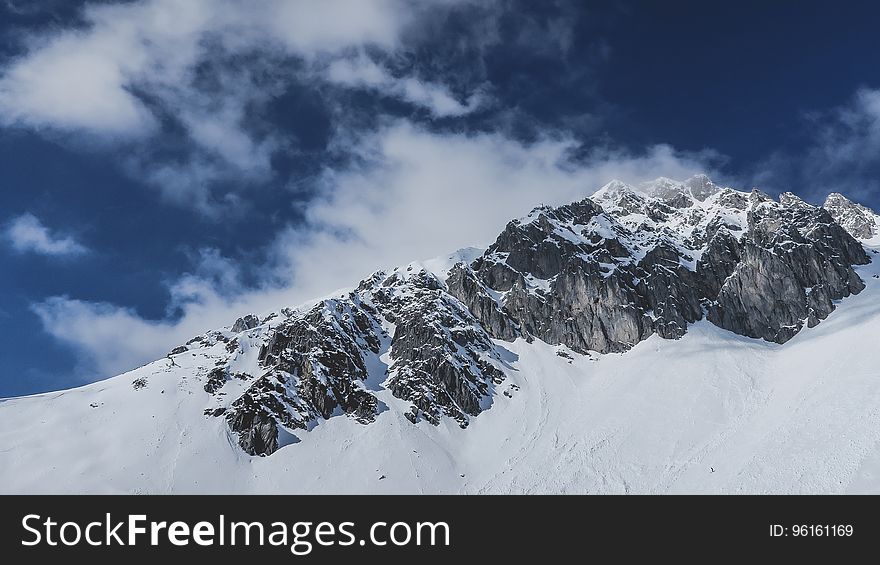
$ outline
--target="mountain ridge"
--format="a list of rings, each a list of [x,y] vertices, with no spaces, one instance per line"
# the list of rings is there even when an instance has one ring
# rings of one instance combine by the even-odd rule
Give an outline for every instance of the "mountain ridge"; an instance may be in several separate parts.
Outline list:
[[[490,248],[474,260],[457,262],[441,278],[418,263],[372,274],[346,295],[319,301],[304,314],[274,314],[268,319],[240,318],[232,327],[250,331],[260,345],[255,369],[233,371],[236,357],[246,355],[238,339],[217,333],[186,345],[212,346],[227,339],[227,354],[207,375],[206,391],[222,400],[206,414],[224,417],[242,449],[252,455],[269,455],[278,449],[281,431],[303,430],[340,413],[368,425],[383,407],[373,393],[381,387],[410,404],[406,416],[413,424],[423,419],[436,426],[444,415],[464,427],[491,404],[505,378],[504,352],[492,341],[539,340],[583,354],[624,352],[655,333],[665,339],[678,339],[700,318],[740,335],[784,344],[805,327],[814,327],[836,308],[832,302],[860,292],[865,286],[852,267],[870,261],[863,248],[827,211],[786,192],[777,201],[757,190],[747,193],[717,186],[703,175],[682,182],[664,178],[637,188],[615,180],[581,201],[557,207],[540,206],[523,218],[511,221]],[[235,377],[252,383],[231,405],[225,402],[224,384]],[[847,209],[846,202],[836,199],[838,214]],[[284,318],[275,325],[263,325],[276,317]]]
[[[46,421],[66,421],[74,415],[45,412],[52,405],[87,393],[88,407],[69,410],[80,417],[116,426],[129,417],[103,404],[107,393],[126,406],[137,398],[154,398],[138,409],[162,413],[176,405],[163,424],[181,432],[177,440],[148,431],[150,420],[137,420],[135,434],[150,438],[161,461],[185,459],[181,445],[238,469],[248,461],[275,460],[282,452],[332,458],[375,427],[398,434],[403,445],[391,449],[399,460],[404,445],[418,444],[416,451],[441,449],[430,464],[449,473],[436,480],[452,486],[459,453],[450,441],[467,444],[482,439],[503,450],[517,424],[507,416],[529,405],[525,418],[536,425],[528,441],[547,448],[546,408],[562,401],[550,398],[570,385],[558,383],[556,374],[590,383],[608,367],[628,368],[649,361],[652,348],[688,351],[703,343],[740,352],[705,362],[707,366],[725,367],[714,386],[728,391],[725,371],[755,384],[763,369],[752,360],[799,349],[782,345],[835,317],[830,314],[878,281],[873,238],[854,238],[838,221],[859,231],[873,212],[842,197],[833,197],[831,209],[813,206],[787,192],[776,201],[760,191],[742,192],[716,185],[700,175],[682,182],[667,179],[637,187],[614,181],[582,201],[558,207],[544,206],[509,224],[489,249],[464,249],[447,257],[376,272],[352,289],[297,308],[239,318],[227,328],[207,332],[174,349],[164,358],[130,373],[73,391],[0,402],[0,417],[23,410],[41,414],[37,428],[47,433]],[[668,368],[653,366],[677,385],[666,391],[658,387],[653,394],[670,394],[670,404],[685,402],[680,378],[694,378],[706,368],[663,356]],[[31,435],[12,425],[0,439],[22,463],[40,455],[38,447],[20,438]],[[722,401],[722,419],[757,400],[710,399],[710,406]],[[85,437],[101,437],[106,450],[119,441],[90,425],[82,424]],[[188,439],[193,435],[229,443],[204,452]],[[322,448],[313,443],[328,429],[347,430]],[[412,463],[418,485],[428,469]],[[479,487],[495,493],[499,476]],[[647,411],[657,418],[670,418],[666,411]],[[324,469],[334,476],[349,476],[348,471]],[[604,481],[622,470],[609,466]],[[634,389],[644,386],[634,377],[627,377]],[[168,490],[151,482],[147,492]],[[167,444],[177,445],[173,455],[165,452]],[[544,378],[557,392],[543,390]],[[673,378],[672,366],[685,374]],[[493,459],[488,467],[507,465]]]

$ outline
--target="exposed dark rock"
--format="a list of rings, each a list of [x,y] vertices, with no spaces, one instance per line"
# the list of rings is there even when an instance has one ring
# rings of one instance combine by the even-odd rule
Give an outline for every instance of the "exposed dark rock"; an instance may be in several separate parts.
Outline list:
[[[696,200],[704,201],[709,197],[717,193],[721,189],[710,180],[706,175],[699,174],[687,180],[684,184]]]
[[[489,290],[483,282],[479,280],[471,267],[460,262],[451,269],[447,281],[449,293],[459,298],[463,302],[470,312],[484,327],[492,335],[500,339],[511,340],[521,335],[519,328],[494,297],[495,292]]]
[[[208,373],[204,387],[204,390],[210,394],[212,394],[216,392],[225,385],[229,377],[226,367],[220,367],[212,370]]]
[[[260,325],[260,321],[258,317],[252,314],[239,318],[238,318],[232,327],[232,333],[240,333],[254,328]]]
[[[697,279],[700,286],[699,291],[703,297],[714,297],[718,295],[723,284],[733,272],[742,259],[742,254],[740,242],[727,228],[716,230],[709,240],[705,250],[697,263],[696,269]]]
[[[233,412],[227,414],[227,420],[232,431],[237,432],[239,437],[239,444],[244,451],[252,455],[263,456],[272,454],[278,447],[278,427],[275,418],[264,409],[259,407],[246,395],[241,398],[249,401],[243,403]]]
[[[290,429],[306,429],[306,424],[311,418],[310,409],[297,399],[288,386],[287,382],[277,376],[266,374],[255,381],[241,397],[232,403],[225,415],[231,431],[238,435],[239,445],[250,455],[270,455],[278,448],[278,423]]]
[[[478,415],[483,410],[483,399],[489,397],[491,384],[503,380],[503,373],[492,363],[500,360],[489,335],[465,305],[445,291],[443,283],[427,271],[419,270],[406,274],[394,273],[381,282],[376,278],[360,288],[387,320],[389,312],[396,322],[390,352],[393,362],[389,368],[389,377],[385,385],[395,396],[412,402],[417,411],[412,411],[412,420],[419,416],[436,424],[442,414],[455,418],[463,428],[468,424],[468,416]]]

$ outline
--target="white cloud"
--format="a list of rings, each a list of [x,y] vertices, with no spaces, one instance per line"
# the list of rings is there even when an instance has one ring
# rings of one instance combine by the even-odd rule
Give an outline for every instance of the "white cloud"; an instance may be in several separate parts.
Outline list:
[[[182,329],[181,325],[161,322],[149,322],[139,317],[134,311],[103,303],[92,303],[60,297],[53,297],[32,307],[33,311],[39,316],[47,333],[73,346],[88,357],[86,370],[92,380],[134,368],[141,363],[160,355],[161,348],[157,346]]]
[[[241,286],[238,267],[214,251],[203,251],[196,270],[171,284],[172,307],[181,316],[160,321],[146,321],[127,309],[104,304],[91,304],[65,298],[54,298],[35,307],[49,333],[73,346],[104,375],[114,374],[163,355],[172,347],[206,330],[230,324],[245,313],[262,313],[296,305],[355,283],[376,269],[443,254],[468,245],[488,246],[511,218],[522,216],[537,204],[559,204],[582,198],[614,177],[634,183],[660,176],[683,178],[711,168],[713,154],[685,155],[661,144],[639,155],[609,150],[597,151],[579,162],[570,158],[576,143],[566,138],[550,138],[528,145],[498,134],[434,134],[403,122],[352,142],[350,150],[362,154],[368,165],[324,174],[324,196],[309,207],[306,224],[284,230],[273,246],[273,261],[257,268],[264,281],[286,281],[281,285],[267,282],[262,288],[247,290]]]
[[[0,81],[0,105],[4,122],[40,128],[78,129],[97,134],[108,134],[127,137],[147,134],[156,125],[153,115],[131,91],[140,82],[181,79],[198,57],[200,35],[206,28],[210,16],[202,0],[180,3],[164,0],[152,0],[128,5],[88,5],[84,10],[85,28],[44,32],[31,37],[25,54],[7,66]]]
[[[100,132],[139,134],[152,125],[153,118],[148,108],[131,91],[136,88],[178,90],[191,82],[196,65],[209,57],[217,47],[236,54],[255,50],[308,57],[366,44],[392,48],[408,18],[402,0],[265,0],[257,10],[251,3],[237,0],[143,0],[124,4],[88,4],[84,11],[85,28],[33,36],[28,52],[7,67],[0,82],[0,104],[7,122],[49,127],[78,128]]]
[[[465,102],[459,101],[444,85],[424,81],[411,76],[395,77],[363,53],[356,57],[335,60],[328,67],[326,73],[328,79],[332,82],[350,87],[371,89],[427,109],[436,117],[460,116],[475,111],[485,100],[485,95],[481,92],[472,93]]]
[[[285,289],[244,292],[241,284],[239,267],[213,249],[203,249],[198,253],[195,269],[169,284],[170,301],[166,319],[152,320],[142,317],[133,309],[102,302],[90,302],[63,296],[52,297],[32,306],[33,312],[39,317],[46,333],[71,346],[81,358],[80,372],[82,377],[92,380],[123,372],[165,355],[173,346],[181,344],[211,328],[219,328],[234,321],[235,313],[268,310],[270,304],[284,303]],[[182,316],[174,317],[177,310],[182,311]]]
[[[14,249],[19,252],[31,252],[43,255],[54,256],[69,256],[83,254],[88,249],[78,242],[73,237],[54,234],[34,215],[27,213],[13,219],[7,226],[5,232],[6,237]]]
[[[277,138],[257,140],[246,130],[245,108],[272,93],[272,81],[285,80],[280,77],[258,78],[263,70],[285,57],[310,58],[363,43],[392,47],[406,18],[397,9],[398,0],[266,0],[258,9],[243,0],[145,0],[122,4],[88,4],[83,12],[84,28],[44,32],[31,37],[25,54],[5,67],[0,78],[0,124],[61,132],[86,132],[93,143],[120,140],[132,143],[126,165],[134,175],[158,187],[169,201],[212,213],[218,206],[210,188],[223,179],[259,178],[268,174],[270,152],[282,144]],[[175,161],[155,162],[151,137],[158,129],[162,114],[178,120],[190,138],[189,156],[178,156]],[[199,66],[218,57],[246,56],[258,52],[260,65],[229,69],[222,65],[215,72],[216,85],[198,87]],[[174,169],[174,182],[168,183],[167,169]],[[337,17],[341,14],[357,14],[357,18]]]
[[[813,180],[812,190],[845,192],[856,198],[870,200],[880,195],[880,181],[877,176],[880,171],[880,90],[859,89],[849,104],[837,109],[829,115],[819,117],[814,120],[818,127],[817,143],[809,152],[803,170]]]
[[[95,132],[127,135],[153,128],[153,118],[139,101],[126,90],[122,71],[116,63],[98,54],[100,48],[72,37],[64,37],[57,40],[48,47],[34,54],[24,63],[20,63],[7,70],[0,82],[0,108],[3,114],[3,121],[37,127],[82,128]]]
[[[406,76],[393,79],[387,72],[371,84],[362,77],[343,80],[327,78],[327,59],[340,61],[366,47],[390,54],[401,48],[403,34],[435,11],[472,0],[263,0],[258,8],[244,0],[141,0],[127,3],[90,3],[82,11],[82,27],[43,30],[29,37],[22,55],[0,68],[0,126],[28,128],[63,136],[75,133],[76,146],[93,145],[105,149],[125,142],[126,166],[134,176],[159,188],[168,201],[212,214],[223,204],[212,192],[214,185],[229,180],[265,180],[271,173],[270,155],[280,148],[289,149],[291,132],[273,131],[258,137],[249,129],[262,107],[290,86],[326,81],[340,86],[383,88],[386,94],[425,107],[438,116],[457,115],[468,111],[480,99],[456,100],[444,86]],[[180,125],[190,144],[172,160],[156,160],[156,136],[169,119]],[[174,169],[175,182],[167,183],[167,175],[150,173],[156,169]]]

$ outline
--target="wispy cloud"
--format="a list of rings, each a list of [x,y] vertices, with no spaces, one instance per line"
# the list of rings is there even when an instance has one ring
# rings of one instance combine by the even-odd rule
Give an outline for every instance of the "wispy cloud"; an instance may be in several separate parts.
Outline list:
[[[79,128],[99,133],[138,135],[149,133],[157,118],[145,97],[137,95],[139,90],[167,99],[172,109],[186,111],[206,100],[204,92],[195,92],[196,66],[218,52],[242,55],[256,49],[283,55],[298,55],[311,58],[325,51],[330,53],[356,45],[367,44],[390,47],[396,43],[406,12],[397,9],[398,0],[333,0],[292,2],[269,0],[255,11],[249,3],[235,0],[193,0],[184,3],[172,0],[146,0],[123,4],[87,4],[84,11],[85,29],[71,29],[32,37],[29,51],[6,68],[0,90],[5,121],[43,127]],[[231,96],[229,89],[219,89],[218,96]]]
[[[805,148],[797,152],[787,151],[776,152],[759,164],[754,175],[754,183],[778,190],[795,190],[809,199],[820,201],[831,192],[841,192],[857,200],[876,206],[880,205],[880,89],[860,88],[847,103],[829,110],[813,112],[804,117],[804,133],[808,139]]]
[[[49,334],[73,346],[79,354],[85,356],[84,363],[80,368],[88,380],[94,380],[131,369],[150,359],[161,356],[159,345],[182,328],[169,323],[146,321],[133,310],[104,303],[95,303],[60,297],[53,297],[31,307],[38,316]]]
[[[425,109],[437,116],[462,115],[476,106],[481,98],[473,92],[459,100],[443,84],[408,75],[393,74],[377,62],[362,55],[364,48],[391,56],[403,48],[403,36],[418,37],[413,31],[424,19],[473,0],[265,0],[258,9],[243,0],[142,0],[128,3],[91,3],[82,10],[82,25],[66,29],[42,29],[27,38],[23,54],[0,69],[0,125],[28,128],[62,137],[75,132],[78,147],[85,143],[107,150],[123,148],[125,167],[137,178],[158,188],[167,201],[214,215],[229,203],[214,191],[223,182],[243,187],[271,178],[273,153],[295,150],[296,133],[265,127],[270,105],[287,89],[323,84],[339,88],[369,88]],[[173,157],[156,149],[168,135],[183,137]]]
[[[22,253],[30,252],[50,256],[71,256],[84,254],[88,249],[71,236],[54,233],[47,227],[34,215],[27,213],[12,219],[7,225],[5,231],[6,238],[15,250]]]
[[[335,60],[326,68],[326,76],[331,82],[354,88],[363,88],[376,91],[386,96],[395,97],[417,106],[425,108],[437,117],[459,116],[472,112],[478,108],[487,100],[487,96],[481,91],[474,92],[464,101],[457,99],[445,85],[428,82],[412,76],[397,77],[361,52],[359,56]]]

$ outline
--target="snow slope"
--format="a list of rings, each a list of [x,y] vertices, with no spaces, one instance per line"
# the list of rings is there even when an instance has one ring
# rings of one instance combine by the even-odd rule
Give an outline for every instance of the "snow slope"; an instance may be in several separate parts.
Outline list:
[[[214,406],[201,381],[187,377],[198,357],[185,354],[161,360],[123,375],[78,389],[0,401],[0,493],[793,493],[880,493],[880,277],[880,260],[858,269],[868,288],[838,304],[837,310],[817,327],[804,330],[784,345],[740,337],[701,320],[682,339],[670,341],[653,336],[624,354],[584,356],[536,341],[499,342],[512,368],[491,408],[474,418],[466,430],[446,418],[436,428],[423,420],[414,425],[403,416],[409,404],[380,389],[380,401],[400,409],[382,411],[371,425],[362,425],[349,418],[330,418],[267,457],[252,457],[240,450],[222,418],[205,418],[203,411]],[[132,382],[147,382],[136,390]]]

